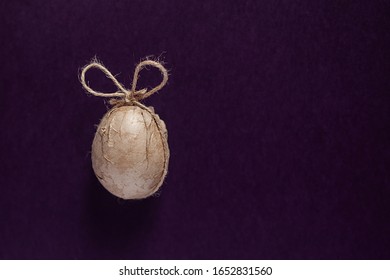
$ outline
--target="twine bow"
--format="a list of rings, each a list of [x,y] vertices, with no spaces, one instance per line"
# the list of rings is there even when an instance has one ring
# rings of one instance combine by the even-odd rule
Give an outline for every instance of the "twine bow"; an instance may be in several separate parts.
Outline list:
[[[85,90],[89,93],[95,96],[104,97],[120,97],[123,99],[112,99],[109,101],[111,105],[122,105],[127,104],[132,105],[134,104],[139,106],[144,107],[139,101],[150,96],[164,87],[167,82],[168,78],[168,72],[161,63],[151,60],[146,60],[139,63],[136,67],[134,73],[131,89],[126,89],[114,76],[111,72],[100,63],[96,61],[94,61],[87,65],[82,69],[80,77],[81,83]],[[118,89],[118,91],[110,93],[99,92],[94,90],[86,83],[85,79],[85,75],[87,71],[92,68],[96,68],[100,70],[115,84]],[[151,66],[155,67],[159,69],[163,77],[163,79],[159,85],[148,91],[147,89],[136,90],[137,82],[139,77],[139,73],[145,66]]]

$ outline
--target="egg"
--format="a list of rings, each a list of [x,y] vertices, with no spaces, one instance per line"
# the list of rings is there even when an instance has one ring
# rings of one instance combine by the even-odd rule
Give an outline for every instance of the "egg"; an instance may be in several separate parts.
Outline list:
[[[154,111],[152,107],[144,107],[128,105],[114,107],[104,115],[98,127],[92,145],[92,164],[94,172],[100,182],[109,192],[118,197],[125,199],[140,199],[145,198],[155,193],[161,186],[167,173],[169,157],[169,151],[167,139],[167,132],[165,124]]]

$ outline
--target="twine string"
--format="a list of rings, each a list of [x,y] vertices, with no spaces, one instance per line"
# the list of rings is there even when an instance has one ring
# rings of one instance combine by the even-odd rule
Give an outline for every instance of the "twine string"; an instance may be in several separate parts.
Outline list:
[[[102,97],[120,97],[123,98],[119,100],[117,99],[110,100],[111,105],[114,105],[119,103],[123,104],[138,105],[142,105],[138,101],[148,97],[163,88],[166,84],[168,80],[168,73],[164,66],[160,63],[152,60],[146,60],[139,63],[136,67],[134,73],[131,89],[126,89],[115,77],[109,70],[100,63],[96,61],[94,61],[84,67],[81,72],[80,79],[82,85],[85,90],[89,93],[95,96]],[[92,68],[96,68],[102,71],[106,76],[109,79],[114,83],[118,90],[115,92],[102,92],[96,91],[90,87],[86,81],[85,76],[86,72]],[[137,83],[139,78],[139,74],[142,69],[147,66],[151,66],[157,68],[161,73],[163,78],[160,84],[148,91],[147,89],[136,90]]]

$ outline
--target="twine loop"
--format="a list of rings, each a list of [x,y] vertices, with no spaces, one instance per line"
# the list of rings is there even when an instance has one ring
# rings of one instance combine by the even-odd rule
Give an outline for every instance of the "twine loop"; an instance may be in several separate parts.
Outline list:
[[[138,101],[148,97],[158,91],[165,86],[168,80],[168,73],[164,66],[160,63],[156,61],[152,60],[146,60],[139,63],[136,67],[134,73],[131,89],[126,89],[115,77],[107,68],[97,61],[93,61],[82,69],[80,77],[80,80],[83,87],[87,92],[95,96],[102,97],[113,97],[115,98],[109,101],[111,105],[137,105],[141,106],[142,104],[138,102]],[[114,92],[109,93],[96,91],[89,86],[85,79],[85,75],[87,71],[92,68],[96,68],[100,70],[114,83],[118,90]],[[160,84],[148,91],[146,88],[140,90],[136,90],[136,88],[139,76],[139,72],[146,66],[151,66],[155,67],[159,69],[161,73],[163,78]],[[120,97],[122,99],[116,99],[115,97]]]

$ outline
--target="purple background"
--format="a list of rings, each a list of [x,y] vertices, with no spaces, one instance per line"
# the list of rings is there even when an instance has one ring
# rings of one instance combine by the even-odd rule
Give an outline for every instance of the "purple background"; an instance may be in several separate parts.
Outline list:
[[[0,119],[1,136],[0,191],[0,257],[4,259],[276,259],[355,259],[390,258],[390,97],[390,5],[388,1],[77,1],[26,1],[3,1],[0,5],[1,58]],[[135,64],[148,55],[162,56],[171,72],[169,85],[147,100],[168,126],[171,157],[168,176],[159,196],[140,201],[124,201],[111,196],[98,182],[91,169],[90,150],[96,125],[107,110],[103,98],[87,96],[80,86],[78,71],[96,54],[124,85],[130,85]],[[116,88],[97,71],[90,71],[88,78],[94,88],[108,91]],[[140,86],[154,86],[161,80],[158,71],[143,71]]]

